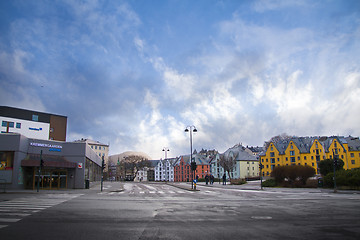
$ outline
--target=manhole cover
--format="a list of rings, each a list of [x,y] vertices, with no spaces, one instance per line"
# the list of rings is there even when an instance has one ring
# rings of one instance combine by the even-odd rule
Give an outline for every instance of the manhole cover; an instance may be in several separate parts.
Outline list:
[[[255,219],[257,219],[268,220],[273,218],[270,216],[253,216],[250,218]]]

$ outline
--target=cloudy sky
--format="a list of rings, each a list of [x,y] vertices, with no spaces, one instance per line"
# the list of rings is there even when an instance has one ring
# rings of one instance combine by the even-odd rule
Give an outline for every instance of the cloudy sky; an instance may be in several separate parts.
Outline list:
[[[246,145],[261,146],[273,136],[283,133],[300,136],[333,135],[347,135],[360,136],[360,0],[287,1],[275,0],[244,1],[234,0],[144,0],[112,1],[38,0],[34,1],[2,0],[0,6],[0,105],[29,109],[68,116],[68,142],[85,137],[110,144],[110,155],[130,150],[145,152],[154,159],[164,158],[163,147],[169,148],[168,158],[190,153],[189,134],[184,132],[186,126],[195,125],[198,131],[193,138],[194,149],[217,149],[221,153],[238,142]]]

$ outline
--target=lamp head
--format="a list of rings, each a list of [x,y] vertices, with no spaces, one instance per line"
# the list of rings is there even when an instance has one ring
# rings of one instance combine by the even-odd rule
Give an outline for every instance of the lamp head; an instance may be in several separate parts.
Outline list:
[[[186,127],[185,132],[189,132],[189,129],[187,128]]]

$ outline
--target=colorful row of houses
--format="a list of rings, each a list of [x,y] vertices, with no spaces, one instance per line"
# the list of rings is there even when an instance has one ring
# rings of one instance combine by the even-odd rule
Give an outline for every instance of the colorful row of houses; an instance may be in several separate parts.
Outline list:
[[[358,137],[348,137],[332,136],[330,137],[294,137],[274,142],[269,142],[266,149],[260,156],[260,162],[264,167],[262,171],[262,176],[270,176],[273,169],[277,166],[297,165],[310,166],[314,168],[319,175],[318,163],[323,160],[337,158],[343,160],[344,164],[344,169],[352,169],[360,167],[360,141]]]
[[[191,162],[190,155],[183,155],[176,158],[172,158],[161,160],[153,160],[151,161],[154,173],[154,181],[184,182],[191,181],[195,178],[193,177],[202,179],[206,177],[206,175],[212,175],[216,178],[222,178],[225,173],[227,179],[252,178],[259,177],[259,162],[256,156],[261,152],[262,148],[251,148],[245,147],[240,144],[238,144],[221,154],[214,150],[206,151],[208,150],[203,150],[198,153],[194,151],[192,161],[196,162],[197,167],[194,173],[191,169]],[[223,155],[234,157],[236,163],[230,174],[224,171],[224,170],[220,165],[220,156]],[[141,171],[138,171],[138,176],[135,177],[135,181],[144,180],[143,176],[146,174]]]
[[[316,136],[314,137],[289,137],[285,139],[267,142],[265,148],[259,147],[245,147],[240,144],[234,146],[221,154],[215,150],[209,151],[203,150],[198,153],[194,151],[193,160],[198,165],[194,175],[200,178],[205,178],[206,175],[212,175],[216,178],[221,178],[225,174],[228,179],[239,179],[256,178],[260,176],[260,171],[259,164],[264,165],[261,173],[263,177],[270,177],[273,170],[276,166],[299,165],[314,167],[316,174],[320,174],[318,164],[321,160],[338,158],[344,161],[344,169],[349,169],[360,168],[360,141],[358,137],[346,137],[338,136],[324,137]],[[180,182],[191,181],[193,177],[191,169],[190,155],[184,155],[176,158],[161,160],[153,160],[152,162],[154,169],[154,181],[169,181]],[[220,156],[234,157],[236,163],[229,175],[220,164]]]

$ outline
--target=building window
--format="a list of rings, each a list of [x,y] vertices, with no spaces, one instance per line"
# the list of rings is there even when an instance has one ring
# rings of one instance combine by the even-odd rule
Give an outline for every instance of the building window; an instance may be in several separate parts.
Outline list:
[[[2,127],[7,127],[7,122],[6,121],[2,121]]]
[[[304,156],[304,160],[306,160],[306,156]]]
[[[275,153],[274,152],[270,152],[270,157],[274,157],[275,155]]]
[[[355,165],[353,164],[355,164],[355,160],[351,160],[351,164]]]
[[[291,157],[291,162],[294,163],[295,161],[295,157]]]
[[[290,156],[294,156],[295,154],[295,152],[294,151],[290,151]]]
[[[350,153],[350,156],[353,158],[354,157],[354,153]]]
[[[38,121],[38,115],[33,114],[32,117],[32,121]]]
[[[14,122],[8,122],[8,124],[10,128],[14,128]]]
[[[271,158],[271,163],[275,163],[275,158]]]
[[[16,128],[21,128],[21,123],[16,123]]]

